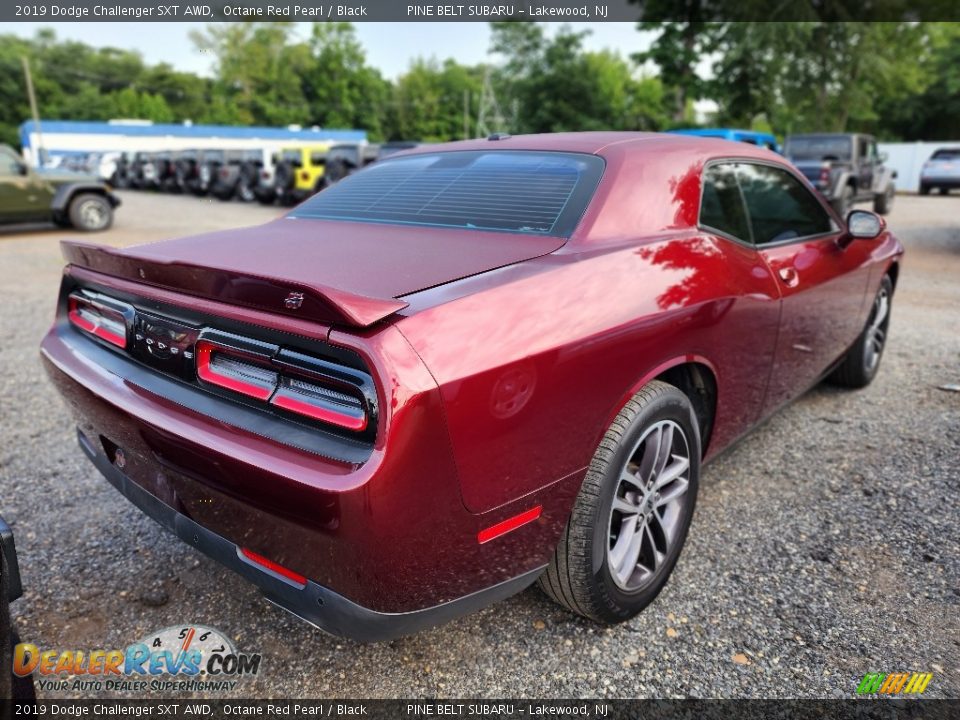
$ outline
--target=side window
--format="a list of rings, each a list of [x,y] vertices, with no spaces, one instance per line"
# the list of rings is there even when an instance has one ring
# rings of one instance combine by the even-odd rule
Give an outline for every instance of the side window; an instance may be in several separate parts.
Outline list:
[[[749,242],[751,237],[742,198],[737,183],[735,167],[732,163],[710,165],[704,172],[702,199],[699,221],[701,225],[745,241]]]
[[[326,161],[326,153],[318,152],[312,152],[311,155],[311,165],[325,165]]]
[[[859,149],[858,152],[858,156],[862,159],[866,160],[871,157],[870,148],[870,142],[866,138],[860,137],[858,140]]]
[[[834,228],[831,218],[807,188],[797,179],[785,170],[771,166],[748,163],[739,163],[736,168],[749,214],[754,241],[758,246],[832,232]]]

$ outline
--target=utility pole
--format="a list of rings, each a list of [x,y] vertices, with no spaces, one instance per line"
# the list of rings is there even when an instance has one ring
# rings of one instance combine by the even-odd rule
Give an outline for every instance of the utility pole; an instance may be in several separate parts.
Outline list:
[[[31,111],[35,126],[38,140],[37,156],[33,162],[38,168],[42,167],[46,159],[46,152],[44,146],[40,120],[30,69],[29,61],[25,55],[21,57]]]
[[[507,124],[492,85],[490,68],[487,68],[484,77],[483,85],[478,112],[476,132],[478,137],[485,137],[495,132],[508,132]]]

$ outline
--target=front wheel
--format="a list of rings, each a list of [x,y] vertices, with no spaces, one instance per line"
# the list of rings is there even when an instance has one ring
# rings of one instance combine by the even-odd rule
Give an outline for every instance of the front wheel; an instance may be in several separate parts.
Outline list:
[[[113,219],[113,208],[105,196],[93,194],[80,194],[71,200],[68,210],[68,215],[71,223],[76,229],[87,232],[102,231],[107,229],[111,226]]]
[[[688,397],[674,386],[655,380],[638,392],[618,414],[594,455],[565,531],[539,584],[548,596],[571,611],[600,622],[613,623],[629,620],[652,602],[666,584],[685,542],[696,501],[700,470],[700,438],[695,415]]]
[[[830,376],[829,381],[840,386],[858,389],[869,385],[876,375],[885,345],[889,324],[893,290],[892,280],[889,275],[885,275],[875,298],[866,326],[839,366]]]

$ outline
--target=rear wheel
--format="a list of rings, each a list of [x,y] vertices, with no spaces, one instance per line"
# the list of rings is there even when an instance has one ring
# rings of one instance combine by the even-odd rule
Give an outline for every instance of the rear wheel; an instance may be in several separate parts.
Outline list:
[[[874,200],[874,212],[883,215],[889,213],[892,207],[895,195],[895,188],[891,183],[883,193],[875,195]]]
[[[931,188],[930,186],[925,184],[921,184],[919,190],[919,194],[922,195],[929,195]]]
[[[940,195],[948,195],[949,193],[949,188],[947,187],[939,187],[938,191]]]
[[[862,388],[870,384],[876,375],[885,345],[890,318],[893,288],[892,280],[889,275],[885,275],[874,301],[866,326],[854,345],[848,352],[841,364],[829,377],[829,381],[840,386],[852,388]]]
[[[853,186],[849,185],[845,185],[842,189],[839,196],[831,202],[838,214],[844,219],[854,203],[855,193]]]
[[[69,204],[68,215],[71,223],[76,229],[89,232],[106,230],[111,226],[113,218],[112,207],[105,196],[94,194],[80,194],[73,198]]]
[[[540,587],[556,602],[585,617],[601,622],[614,623],[630,619],[651,603],[665,585],[675,565],[687,535],[696,500],[700,468],[700,439],[695,415],[687,396],[672,385],[655,380],[638,392],[619,413],[597,449],[567,525],[548,568],[539,580]]]

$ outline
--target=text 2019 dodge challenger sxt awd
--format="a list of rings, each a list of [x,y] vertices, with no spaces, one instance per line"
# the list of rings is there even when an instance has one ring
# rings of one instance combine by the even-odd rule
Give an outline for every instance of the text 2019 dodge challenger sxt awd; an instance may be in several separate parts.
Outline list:
[[[822,378],[861,388],[873,379],[882,353],[902,248],[877,216],[860,210],[840,219],[782,157],[744,144],[674,135],[585,133],[480,140],[421,148],[370,166],[266,225],[120,249],[64,241],[66,260],[56,321],[41,347],[49,375],[75,413],[80,447],[114,486],[163,526],[258,585],[269,599],[329,632],[370,641],[414,632],[516,592],[536,580],[557,603],[605,623],[628,619],[653,600],[668,579],[687,536],[702,464]]]

